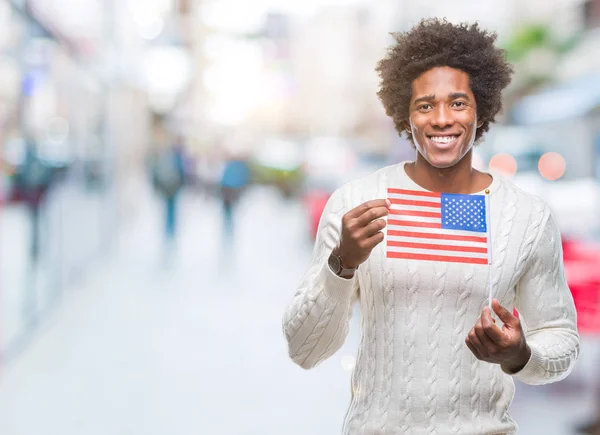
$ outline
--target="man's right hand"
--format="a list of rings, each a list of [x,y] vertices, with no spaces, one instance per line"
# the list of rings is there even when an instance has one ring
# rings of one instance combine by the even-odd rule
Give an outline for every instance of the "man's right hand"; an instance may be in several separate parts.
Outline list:
[[[386,226],[385,220],[380,218],[388,215],[391,203],[385,199],[378,199],[365,202],[343,215],[340,242],[334,251],[341,257],[344,268],[354,268],[366,261],[372,251],[378,244],[384,240],[384,235],[381,230]]]

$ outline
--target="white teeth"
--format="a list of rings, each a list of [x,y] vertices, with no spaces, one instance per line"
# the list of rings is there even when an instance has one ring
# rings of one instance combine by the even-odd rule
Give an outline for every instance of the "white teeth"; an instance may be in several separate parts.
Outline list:
[[[433,136],[429,138],[431,139],[431,140],[438,143],[448,143],[456,139],[457,136]]]

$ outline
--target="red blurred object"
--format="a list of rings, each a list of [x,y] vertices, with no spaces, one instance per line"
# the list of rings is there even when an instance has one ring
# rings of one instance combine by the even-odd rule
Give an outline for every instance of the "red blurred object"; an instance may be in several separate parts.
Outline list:
[[[578,324],[579,332],[585,334],[600,334],[600,244],[596,244],[563,237],[563,254],[566,278],[573,296],[578,315]]]
[[[308,212],[309,218],[309,228],[312,239],[316,238],[316,235],[320,219],[324,209],[331,194],[330,192],[323,190],[312,190],[304,195],[304,202]]]

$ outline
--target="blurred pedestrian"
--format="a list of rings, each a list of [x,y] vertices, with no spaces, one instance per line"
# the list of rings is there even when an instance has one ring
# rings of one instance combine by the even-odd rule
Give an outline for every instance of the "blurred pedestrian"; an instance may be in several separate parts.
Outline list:
[[[591,435],[600,435],[600,411],[594,421],[581,425],[576,428],[577,433]]]
[[[53,169],[44,160],[40,158],[35,141],[31,138],[27,138],[26,141],[25,157],[23,163],[18,166],[14,174],[14,184],[17,196],[24,201],[27,206],[29,212],[31,233],[30,246],[30,257],[33,263],[37,262],[39,257],[41,214],[44,200],[53,180]]]
[[[152,160],[152,178],[154,187],[162,197],[164,204],[164,229],[166,242],[170,245],[175,237],[177,228],[177,208],[178,196],[185,183],[185,172],[183,148],[183,137],[178,137],[175,141],[164,148],[159,150]]]
[[[589,420],[584,422],[580,424],[576,427],[576,432],[580,434],[595,435],[600,435],[600,391],[597,391],[596,398],[597,399],[596,406],[596,410],[594,414],[590,416]]]
[[[285,314],[283,327],[292,360],[307,370],[334,354],[344,342],[354,301],[361,302],[362,338],[352,377],[352,400],[345,419],[344,434],[407,433],[513,434],[518,427],[507,412],[514,395],[514,379],[535,385],[560,381],[569,374],[580,352],[574,304],[564,276],[559,229],[548,205],[505,180],[472,167],[473,145],[485,135],[502,106],[501,93],[511,80],[512,70],[502,51],[495,47],[495,35],[471,24],[454,25],[445,20],[425,20],[406,33],[395,34],[395,43],[376,67],[382,81],[378,95],[400,134],[405,132],[417,151],[415,161],[400,162],[342,186],[332,195],[321,218],[312,263]]]
[[[225,163],[220,182],[221,197],[223,208],[223,218],[225,234],[228,238],[233,235],[234,227],[234,210],[244,191],[250,183],[250,169],[248,163],[241,157],[234,156],[228,159]]]

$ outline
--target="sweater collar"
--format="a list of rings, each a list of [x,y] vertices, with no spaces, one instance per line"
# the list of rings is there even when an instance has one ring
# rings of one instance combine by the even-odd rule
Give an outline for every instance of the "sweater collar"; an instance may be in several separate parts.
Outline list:
[[[422,187],[413,181],[407,174],[405,169],[405,165],[413,162],[409,161],[404,161],[397,164],[398,171],[401,177],[405,184],[411,187],[411,189],[423,191],[429,191]],[[471,194],[476,195],[485,195],[487,189],[490,191],[490,194],[494,194],[500,186],[501,182],[501,178],[496,171],[480,171],[483,173],[490,175],[492,178],[492,183],[486,188],[480,191],[471,193]]]

